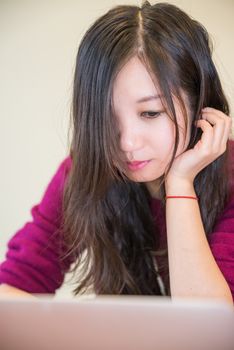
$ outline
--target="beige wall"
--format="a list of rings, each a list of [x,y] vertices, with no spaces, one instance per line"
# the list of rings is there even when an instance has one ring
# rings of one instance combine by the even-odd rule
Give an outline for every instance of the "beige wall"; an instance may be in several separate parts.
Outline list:
[[[39,201],[44,189],[59,163],[67,153],[67,128],[69,113],[69,107],[71,99],[72,75],[77,47],[80,39],[93,20],[115,4],[138,4],[140,1],[127,1],[97,0],[93,1],[69,0],[0,0],[0,119],[1,123],[0,134],[1,167],[0,176],[0,262],[3,258],[6,243],[10,236],[30,218],[30,207]],[[188,1],[176,0],[171,2],[183,8],[195,18],[201,21],[212,35],[214,42],[215,53],[214,57],[223,80],[224,87],[233,108],[234,76],[234,52],[232,44],[234,35],[234,0],[195,0]]]

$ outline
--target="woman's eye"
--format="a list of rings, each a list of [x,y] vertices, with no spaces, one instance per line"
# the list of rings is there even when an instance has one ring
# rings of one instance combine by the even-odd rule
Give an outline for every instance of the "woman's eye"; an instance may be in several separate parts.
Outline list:
[[[148,111],[144,111],[146,112],[142,112],[141,115],[142,116],[146,118],[150,118],[148,119],[152,118],[152,119],[157,117],[163,112]]]

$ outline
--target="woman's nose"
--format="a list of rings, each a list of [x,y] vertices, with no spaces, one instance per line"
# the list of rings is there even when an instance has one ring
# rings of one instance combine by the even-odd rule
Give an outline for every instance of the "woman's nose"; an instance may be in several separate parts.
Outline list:
[[[120,135],[120,147],[122,151],[127,152],[132,152],[137,150],[141,148],[142,146],[142,137],[140,132],[141,131],[131,125],[127,126],[129,127],[125,127],[121,130]]]

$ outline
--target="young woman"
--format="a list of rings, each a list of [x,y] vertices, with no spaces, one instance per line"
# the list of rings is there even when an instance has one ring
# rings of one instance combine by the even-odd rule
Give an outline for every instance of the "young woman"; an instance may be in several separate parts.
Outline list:
[[[63,161],[48,187],[40,204],[32,208],[33,221],[28,223],[10,239],[6,261],[0,266],[0,279],[2,292],[53,293],[62,285],[65,272],[71,269],[79,272],[74,294],[82,293],[90,289],[97,294],[132,294],[221,299],[233,304],[234,288],[234,203],[232,179],[232,142],[229,138],[231,127],[228,104],[212,59],[209,38],[203,26],[173,5],[162,3],[151,5],[147,1],[141,6],[117,6],[98,19],[85,34],[78,51],[74,81],[73,110],[73,137],[69,157]]]

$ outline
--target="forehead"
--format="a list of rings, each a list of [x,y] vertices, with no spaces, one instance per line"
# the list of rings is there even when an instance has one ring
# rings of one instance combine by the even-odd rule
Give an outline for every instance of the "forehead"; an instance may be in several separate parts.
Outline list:
[[[113,87],[113,98],[115,102],[119,99],[127,98],[134,101],[139,99],[147,95],[159,95],[160,91],[156,84],[153,81],[150,75],[145,66],[138,57],[133,57],[124,65],[116,77]]]

